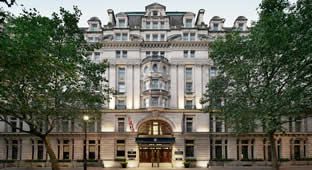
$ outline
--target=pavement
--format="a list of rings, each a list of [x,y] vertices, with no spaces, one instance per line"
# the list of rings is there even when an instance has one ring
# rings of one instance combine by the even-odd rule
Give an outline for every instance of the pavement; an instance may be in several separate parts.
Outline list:
[[[88,167],[88,170],[125,170],[127,169],[132,170],[136,169],[141,170],[154,170],[158,169],[165,170],[202,170],[206,169],[207,170],[274,170],[270,167],[219,167],[201,168],[155,168],[142,167],[140,168],[102,168]],[[293,166],[291,167],[281,167],[280,170],[312,170],[312,166],[296,166],[298,167]],[[6,168],[2,170],[51,170],[51,168]],[[83,168],[61,168],[61,170],[83,170]]]

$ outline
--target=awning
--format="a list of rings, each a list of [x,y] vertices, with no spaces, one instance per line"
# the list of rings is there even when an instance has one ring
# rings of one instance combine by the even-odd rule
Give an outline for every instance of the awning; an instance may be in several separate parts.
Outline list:
[[[175,138],[136,138],[136,142],[139,143],[175,143]]]

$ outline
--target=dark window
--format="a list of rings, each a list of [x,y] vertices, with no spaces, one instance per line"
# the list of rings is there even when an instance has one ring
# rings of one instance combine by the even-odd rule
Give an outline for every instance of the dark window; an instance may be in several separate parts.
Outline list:
[[[125,118],[118,118],[118,132],[124,132],[125,128]]]
[[[218,23],[214,23],[213,26],[213,31],[218,31],[219,27],[219,24]]]
[[[218,120],[216,122],[216,132],[222,132],[222,121]]]
[[[215,145],[215,151],[216,159],[222,159],[222,146],[221,145],[217,145],[216,147]]]
[[[18,141],[17,140],[13,140],[12,143],[12,158],[13,160],[17,160],[18,158]]]
[[[248,159],[248,146],[242,146],[242,159]]]
[[[191,93],[192,91],[192,82],[187,82],[186,85],[186,90],[185,88],[186,92],[187,93]]]
[[[70,151],[69,153],[70,148],[69,145],[69,140],[64,140],[63,143],[63,158],[64,160],[68,160],[70,158],[69,155]]]
[[[186,120],[186,132],[192,132],[193,126],[193,118],[189,117],[187,117]]]
[[[89,140],[89,158],[90,160],[94,160],[95,158],[96,149],[95,140]]]
[[[186,140],[185,143],[185,156],[188,157],[194,157],[194,141],[192,140]]]
[[[120,157],[125,157],[125,140],[117,140],[117,155],[115,156]]]
[[[44,151],[43,141],[39,140],[41,141],[38,141],[38,146],[37,157],[40,161],[41,160],[43,159],[43,155]]]

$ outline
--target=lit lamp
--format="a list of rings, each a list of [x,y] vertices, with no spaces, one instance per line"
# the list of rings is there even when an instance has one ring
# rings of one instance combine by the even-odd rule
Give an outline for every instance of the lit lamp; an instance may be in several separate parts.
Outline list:
[[[84,170],[87,170],[87,149],[86,144],[87,146],[87,123],[89,119],[89,116],[88,115],[84,115],[83,117],[84,123],[85,137],[84,152]]]

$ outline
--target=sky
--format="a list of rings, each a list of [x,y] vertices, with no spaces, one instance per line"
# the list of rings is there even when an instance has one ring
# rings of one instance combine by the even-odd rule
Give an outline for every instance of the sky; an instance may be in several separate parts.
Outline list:
[[[115,14],[119,12],[136,11],[145,11],[145,6],[155,2],[159,3],[166,6],[166,11],[186,11],[195,13],[197,15],[199,9],[205,9],[204,21],[208,24],[210,19],[214,16],[220,16],[226,19],[225,26],[233,26],[235,19],[239,16],[244,16],[249,19],[248,24],[250,25],[251,21],[255,21],[258,19],[257,10],[261,0],[16,0],[17,4],[10,8],[6,7],[4,3],[0,3],[0,7],[4,7],[5,10],[9,10],[12,14],[18,15],[23,8],[22,3],[26,9],[31,8],[36,8],[42,15],[47,16],[51,16],[51,12],[57,12],[59,9],[59,7],[63,7],[68,10],[72,11],[74,4],[81,10],[83,15],[81,17],[79,24],[80,27],[87,27],[87,20],[92,17],[95,16],[99,17],[103,24],[107,24],[108,20],[107,9],[114,9]],[[296,0],[290,0],[293,2]]]

